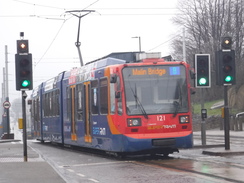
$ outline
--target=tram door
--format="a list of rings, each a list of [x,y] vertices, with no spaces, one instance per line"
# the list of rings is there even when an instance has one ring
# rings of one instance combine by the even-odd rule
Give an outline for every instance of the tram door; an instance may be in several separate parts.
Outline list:
[[[90,80],[89,82],[85,82],[84,84],[84,88],[83,92],[84,96],[85,108],[84,112],[85,112],[84,118],[85,126],[85,142],[90,143],[92,142],[91,129],[91,122],[92,124],[91,115],[91,110],[90,106],[91,92],[90,93],[91,89],[91,85]]]
[[[76,111],[75,106],[75,86],[71,86],[70,89],[71,99],[70,97],[71,101],[70,99],[71,115],[71,140],[76,141],[77,141],[76,123],[75,112]]]

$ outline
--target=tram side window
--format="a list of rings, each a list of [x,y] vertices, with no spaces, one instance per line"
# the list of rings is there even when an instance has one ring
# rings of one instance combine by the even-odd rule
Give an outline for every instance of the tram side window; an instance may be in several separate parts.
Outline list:
[[[45,117],[46,116],[45,112],[46,114],[45,105],[45,95],[41,96],[43,97],[43,100],[40,102],[42,102],[43,110],[43,116]]]
[[[31,112],[33,113],[31,113],[34,120],[34,125],[33,123],[34,131],[38,130],[37,129],[37,125],[38,119],[37,120],[38,116],[37,106],[36,102],[37,103],[36,99],[34,99],[32,105],[33,107]]]
[[[33,103],[34,107],[34,130],[36,131],[40,130],[40,125],[39,127],[38,123],[40,120],[39,108],[40,104],[39,102],[39,98],[38,98],[34,100],[34,105]]]
[[[114,83],[110,83],[110,112],[111,114],[115,114],[115,91],[116,93],[115,88],[115,84]]]
[[[78,86],[77,84],[76,91],[76,95],[77,97],[76,102],[77,102],[76,104],[77,108],[76,106],[77,111],[75,112],[77,112],[76,117],[77,115],[77,120],[82,120],[83,114],[83,108],[82,101],[83,103],[82,94],[82,90],[83,86],[84,85],[80,84]]]
[[[122,105],[122,97],[120,92],[120,95],[120,96],[117,101],[117,112],[119,115],[123,114]],[[118,76],[117,81],[117,90],[119,93],[121,90],[121,86],[120,79]]]
[[[58,117],[60,115],[59,108],[60,108],[59,97],[60,93],[59,90],[56,90],[55,95],[56,93],[55,98],[55,103],[56,109],[55,113]]]
[[[49,107],[50,111],[49,109],[49,115],[50,117],[53,116],[53,92],[50,92],[49,95]]]
[[[92,114],[98,114],[98,80],[95,80],[91,81],[91,104]]]
[[[36,118],[39,122],[40,120],[40,112],[39,114],[40,106],[40,98],[38,97],[35,104],[36,105],[35,110],[36,108]]]
[[[39,121],[40,119],[39,109],[40,105],[39,99],[38,97],[35,101],[34,99],[34,107],[35,105],[34,110],[34,117],[36,121]]]
[[[36,105],[36,100],[33,100],[32,106],[33,106],[31,113],[31,115],[34,119],[34,121],[37,121],[37,113],[38,115]]]
[[[48,102],[49,98],[48,97],[48,93],[47,93],[45,94],[44,95],[44,99],[43,103],[44,101],[43,107],[44,105],[44,116],[47,117],[49,116],[49,112],[48,114],[49,109],[48,106],[49,108]]]
[[[50,103],[51,111],[50,109],[51,114],[49,115],[54,116],[58,116],[59,114],[59,90],[54,90],[56,91],[52,91],[50,94],[51,100],[50,98]]]
[[[107,114],[108,112],[108,83],[107,78],[104,78],[100,79],[100,106],[101,114]]]
[[[53,91],[51,92],[50,93],[50,103],[51,111],[49,112],[51,112],[50,116],[54,116],[55,107],[54,102],[54,91]]]

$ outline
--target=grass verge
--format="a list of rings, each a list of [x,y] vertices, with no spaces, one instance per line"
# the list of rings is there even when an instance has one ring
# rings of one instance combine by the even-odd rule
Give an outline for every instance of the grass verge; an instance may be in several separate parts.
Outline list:
[[[220,100],[217,100],[209,102],[204,102],[204,109],[207,109],[207,115],[210,116],[217,115],[221,115],[221,108],[215,109],[211,109],[212,106],[216,103],[222,101]],[[193,107],[193,114],[201,115],[201,103],[196,103],[192,105]]]

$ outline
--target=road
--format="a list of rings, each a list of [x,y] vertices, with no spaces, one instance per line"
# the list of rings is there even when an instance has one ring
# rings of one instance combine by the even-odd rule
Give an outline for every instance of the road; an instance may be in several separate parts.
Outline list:
[[[198,149],[184,150],[178,154],[174,154],[166,159],[160,156],[152,158],[150,157],[140,157],[128,158],[123,160],[119,160],[112,157],[95,154],[62,148],[48,144],[42,144],[39,142],[33,141],[29,141],[30,146],[41,155],[41,157],[51,164],[54,169],[61,175],[66,182],[71,183],[77,183],[81,182],[88,183],[122,183],[126,182],[133,183],[142,183],[169,182],[175,183],[194,182],[198,183],[209,182],[209,183],[216,182],[240,182],[243,180],[242,176],[244,172],[243,167],[221,161],[222,157],[215,158],[201,154]],[[191,155],[195,153],[197,154],[191,158]]]

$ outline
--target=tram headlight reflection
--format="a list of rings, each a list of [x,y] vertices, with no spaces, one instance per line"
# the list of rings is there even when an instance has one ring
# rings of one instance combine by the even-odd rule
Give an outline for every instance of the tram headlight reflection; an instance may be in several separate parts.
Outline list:
[[[141,119],[139,118],[129,118],[131,119],[127,119],[127,125],[130,127],[137,126],[141,126]]]

